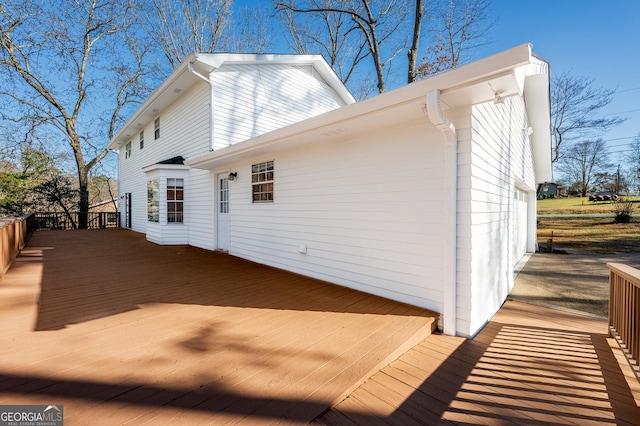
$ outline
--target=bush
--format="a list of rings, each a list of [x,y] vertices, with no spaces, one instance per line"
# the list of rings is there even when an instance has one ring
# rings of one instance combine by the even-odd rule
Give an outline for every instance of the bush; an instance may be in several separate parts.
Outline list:
[[[634,205],[631,201],[627,201],[623,199],[619,199],[614,202],[614,209],[615,217],[614,219],[615,223],[630,223],[632,218],[632,214],[634,209]]]

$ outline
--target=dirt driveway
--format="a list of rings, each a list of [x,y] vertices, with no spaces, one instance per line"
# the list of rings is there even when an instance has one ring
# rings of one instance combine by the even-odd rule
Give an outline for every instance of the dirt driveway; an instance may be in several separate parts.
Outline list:
[[[510,298],[539,305],[581,312],[606,318],[608,314],[609,289],[608,284],[609,273],[605,263],[622,263],[640,269],[640,253],[603,254],[564,248],[568,254],[534,253],[516,278],[514,287],[510,294]]]

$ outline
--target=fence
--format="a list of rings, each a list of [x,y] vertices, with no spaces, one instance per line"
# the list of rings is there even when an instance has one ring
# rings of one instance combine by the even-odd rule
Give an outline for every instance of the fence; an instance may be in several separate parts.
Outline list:
[[[35,228],[35,215],[32,213],[18,218],[9,218],[0,220],[0,282],[2,282],[5,274],[19,253],[25,245],[29,237]]]
[[[612,336],[617,338],[627,355],[637,374],[640,366],[640,271],[627,265],[614,263],[607,264],[610,271],[609,327]]]
[[[72,212],[68,213],[60,212],[40,212],[35,214],[36,229],[43,230],[69,230],[78,229],[79,222],[86,219],[87,225],[87,229],[100,229],[116,227],[119,225],[118,220],[119,216],[117,212]]]

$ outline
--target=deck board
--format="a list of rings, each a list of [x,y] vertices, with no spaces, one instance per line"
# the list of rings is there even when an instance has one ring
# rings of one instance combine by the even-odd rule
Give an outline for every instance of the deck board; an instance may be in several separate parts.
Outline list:
[[[145,241],[143,235],[119,229],[93,231],[36,232],[0,287],[0,404],[64,404],[66,424],[267,424],[283,422],[308,423],[340,400],[372,374],[429,335],[435,326],[436,313],[218,253],[186,246],[159,246]]]
[[[122,230],[36,233],[0,286],[0,404],[64,404],[66,424],[190,425],[233,424],[394,425],[526,425],[547,424],[586,425],[640,425],[640,384],[624,362],[624,356],[608,333],[605,320],[509,301],[473,340],[431,333],[435,313],[221,254],[186,246],[159,246],[146,242],[143,235]]]
[[[370,379],[318,421],[327,425],[340,425],[335,419],[357,417],[361,424],[374,417],[388,425],[404,425],[406,415],[423,425],[440,424],[562,424],[569,425],[640,424],[640,408],[637,403],[640,387],[637,381],[629,380],[633,374],[626,364],[619,362],[621,351],[607,334],[607,322],[599,319],[512,301],[508,301],[488,325],[472,340],[435,334],[430,336]],[[396,408],[388,413],[373,408],[381,397]]]

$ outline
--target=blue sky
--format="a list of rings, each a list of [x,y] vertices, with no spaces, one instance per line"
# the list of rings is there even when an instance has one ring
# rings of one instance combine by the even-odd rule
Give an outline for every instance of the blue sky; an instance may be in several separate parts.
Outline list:
[[[594,86],[619,90],[603,114],[616,114],[629,118],[626,122],[605,134],[613,160],[620,160],[620,156],[640,130],[640,0],[613,0],[607,1],[583,0],[491,0],[492,8],[498,20],[492,32],[493,42],[481,56],[486,56],[526,42],[532,43],[535,54],[550,63],[551,74],[568,71],[594,80]]]
[[[476,60],[525,43],[531,43],[535,54],[550,63],[551,75],[568,70],[573,74],[593,79],[593,86],[618,90],[609,106],[602,110],[603,115],[615,114],[627,118],[626,122],[603,135],[608,142],[612,160],[618,162],[633,139],[640,131],[640,25],[640,0],[488,0],[491,5],[491,13],[497,20],[491,33],[491,43],[476,53]],[[252,4],[257,1],[235,0],[236,5]],[[276,42],[275,50],[279,53],[286,48]],[[271,4],[271,0],[257,0],[263,3]],[[390,89],[398,86],[389,82]],[[405,70],[399,73],[404,78]]]

